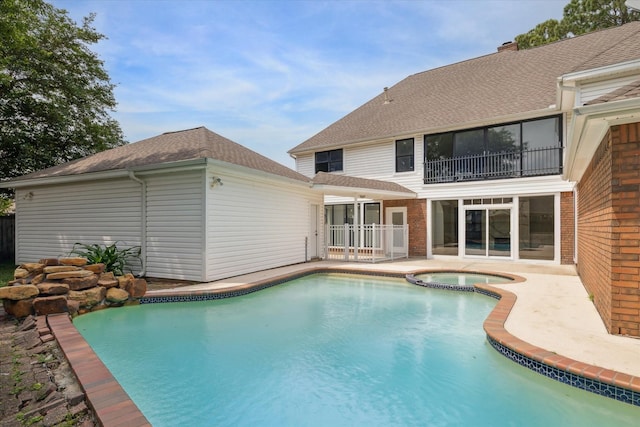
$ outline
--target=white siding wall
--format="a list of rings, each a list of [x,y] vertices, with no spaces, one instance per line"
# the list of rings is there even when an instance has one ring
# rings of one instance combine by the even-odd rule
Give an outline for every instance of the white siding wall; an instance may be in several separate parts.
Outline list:
[[[579,95],[576,101],[576,105],[584,105],[585,103],[611,92],[625,85],[638,80],[638,75],[637,75],[603,81],[584,84],[580,86]]]
[[[217,169],[215,175],[221,178],[223,185],[212,188],[207,187],[207,280],[213,280],[301,262],[305,261],[305,239],[309,234],[310,204],[315,203],[322,206],[322,197],[301,186],[284,184],[264,179],[253,179],[234,173],[226,173]],[[209,172],[209,182],[213,173]],[[322,235],[317,237],[322,243]]]
[[[113,179],[75,184],[44,186],[16,190],[17,219],[16,224],[16,263],[33,262],[42,258],[66,256],[76,242],[88,244],[111,244],[117,242],[124,247],[140,245],[141,215],[141,185],[129,179]]]
[[[203,269],[204,229],[204,216],[205,174],[204,170],[158,174],[142,177],[147,183],[147,276],[152,277],[200,281],[204,279]]]
[[[296,171],[306,176],[311,177],[315,176],[315,159],[314,154],[306,154],[304,155],[299,155],[296,159]]]

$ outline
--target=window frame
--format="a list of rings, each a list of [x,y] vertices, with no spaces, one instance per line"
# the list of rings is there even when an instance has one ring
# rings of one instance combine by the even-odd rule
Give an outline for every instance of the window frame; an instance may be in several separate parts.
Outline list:
[[[486,156],[498,151],[490,151],[490,130],[497,128],[505,128],[516,125],[518,126],[519,134],[519,140],[517,144],[516,152],[520,153],[521,163],[517,173],[519,177],[531,176],[554,175],[559,173],[555,171],[556,166],[561,175],[563,168],[562,158],[563,158],[562,152],[564,148],[563,117],[562,113],[548,116],[539,117],[523,120],[500,123],[495,123],[490,125],[479,127],[453,130],[446,132],[440,132],[423,135],[423,163],[426,172],[427,164],[440,160],[446,160],[456,158],[456,151],[457,135],[470,132],[479,131],[483,132],[482,150]],[[522,163],[523,155],[532,151],[525,148],[525,141],[523,141],[524,125],[527,123],[547,121],[551,119],[557,120],[557,141],[554,141],[555,146],[549,148],[558,149],[558,164],[553,166],[554,172],[543,174],[528,174],[532,169],[525,168]],[[429,158],[433,151],[429,149],[429,140],[433,141],[440,139],[450,145],[450,150],[440,150],[440,152],[452,152],[451,157],[443,157]],[[426,183],[426,173],[425,171],[425,185]],[[450,142],[444,139],[450,139]]]
[[[408,138],[400,139],[395,141],[395,172],[399,173],[406,172],[411,172],[415,171],[415,138]],[[404,154],[400,155],[398,147],[399,147],[399,143],[405,143],[411,141],[411,154]],[[409,157],[409,167],[405,169],[400,170],[400,166],[401,164],[400,159],[404,159]]]
[[[342,148],[338,149],[315,152],[314,155],[314,168],[316,174],[321,171],[329,173],[334,172],[342,172],[344,169],[344,153]],[[318,161],[319,155],[327,155],[327,161]],[[339,160],[332,160],[332,154],[337,154],[335,153],[340,153]],[[326,165],[326,168],[319,167],[319,165]]]

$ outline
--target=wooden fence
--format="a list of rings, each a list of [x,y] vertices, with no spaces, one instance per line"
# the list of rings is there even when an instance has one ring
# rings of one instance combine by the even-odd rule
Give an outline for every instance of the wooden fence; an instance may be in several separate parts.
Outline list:
[[[13,262],[15,255],[15,215],[9,215],[7,216],[0,216],[0,262],[7,261]]]

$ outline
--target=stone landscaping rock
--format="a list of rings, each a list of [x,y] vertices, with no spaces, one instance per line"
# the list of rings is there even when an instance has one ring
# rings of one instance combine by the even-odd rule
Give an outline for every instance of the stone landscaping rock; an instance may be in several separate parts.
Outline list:
[[[31,284],[33,285],[37,285],[42,282],[44,281],[45,276],[42,272],[31,279]]]
[[[67,257],[63,258],[59,258],[58,260],[59,264],[63,265],[80,266],[80,267],[84,266],[88,264],[88,260],[86,258],[82,257]]]
[[[39,294],[39,291],[37,287],[32,285],[15,285],[13,286],[6,286],[0,288],[0,299],[5,299],[14,300],[14,301],[27,299],[35,296]]]
[[[39,297],[34,299],[33,304],[34,309],[37,315],[45,315],[59,313],[63,313],[68,311],[67,304],[67,297],[59,295],[55,296]]]
[[[56,295],[64,295],[68,293],[70,288],[68,284],[61,283],[57,282],[42,282],[37,285],[41,295],[47,296]]]
[[[47,266],[54,266],[58,265],[58,259],[56,258],[45,258],[39,260],[39,263],[44,265]]]
[[[125,289],[129,282],[135,279],[135,277],[130,273],[129,273],[122,276],[118,276],[117,278],[118,282],[118,286],[123,289]]]
[[[75,316],[79,313],[80,305],[79,301],[78,301],[67,299],[67,303],[68,311],[71,316]]]
[[[70,290],[81,290],[88,289],[94,287],[98,284],[99,278],[96,274],[91,273],[91,275],[86,277],[74,278],[67,278],[62,280],[62,283],[67,284]]]
[[[143,297],[147,290],[147,283],[145,279],[134,279],[127,282],[124,289],[129,293],[131,297],[138,298]]]
[[[114,287],[107,290],[106,296],[106,300],[111,303],[115,303],[116,304],[126,302],[129,298],[129,293],[125,290]]]
[[[16,301],[5,299],[3,301],[3,307],[6,313],[16,318],[21,319],[31,315],[35,313],[33,306],[33,298],[29,298],[31,299],[27,299]]]
[[[107,288],[110,288],[118,286],[118,281],[113,273],[114,272],[108,272],[100,274],[99,279],[97,284],[100,286]]]
[[[90,311],[93,312],[98,311],[109,308],[109,306],[105,304],[101,303],[101,304],[96,305],[91,308]]]
[[[14,272],[14,278],[17,279],[21,279],[25,278],[29,276],[29,271],[25,269],[18,267]]]
[[[43,272],[43,267],[44,269],[45,265],[40,263],[25,263],[20,265],[20,268],[27,270],[30,273],[35,275],[40,274]]]
[[[81,308],[82,307],[92,307],[98,304],[103,301],[106,295],[106,289],[102,287],[96,287],[81,291],[74,291],[70,290],[68,295],[68,299],[71,300],[78,301]]]
[[[43,272],[46,273],[53,273],[71,271],[77,271],[82,269],[80,267],[70,266],[61,266],[57,265],[55,266],[50,266],[44,267]]]
[[[83,270],[78,270],[76,271],[70,271],[62,272],[50,273],[46,275],[47,280],[51,280],[71,278],[77,278],[93,276],[94,275],[91,271]]]
[[[87,265],[83,268],[86,270],[91,271],[96,274],[100,274],[104,272],[106,267],[104,263],[99,263],[97,264],[93,264]]]

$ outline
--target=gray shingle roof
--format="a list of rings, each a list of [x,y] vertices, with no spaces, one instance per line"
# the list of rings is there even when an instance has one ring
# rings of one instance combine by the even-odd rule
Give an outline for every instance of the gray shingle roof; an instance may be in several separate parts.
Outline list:
[[[312,181],[314,185],[325,185],[330,186],[368,189],[392,192],[407,193],[407,195],[415,195],[416,193],[401,185],[392,182],[370,179],[360,178],[323,172],[318,172],[315,176]]]
[[[586,70],[640,58],[640,22],[633,22],[623,26],[595,32],[531,49],[518,51],[507,50],[412,75],[389,88],[388,95],[391,102],[385,103],[385,95],[382,93],[304,142],[288,151],[293,154],[334,146],[342,146],[357,142],[446,128],[464,127],[465,123],[472,123],[517,114],[543,110],[556,103],[557,78],[565,74]]]
[[[297,172],[211,131],[204,127],[200,127],[193,129],[171,132],[108,150],[93,155],[16,178],[13,182],[39,178],[74,175],[97,172],[128,169],[144,166],[159,165],[164,163],[209,158],[300,181],[309,182],[309,178]]]

